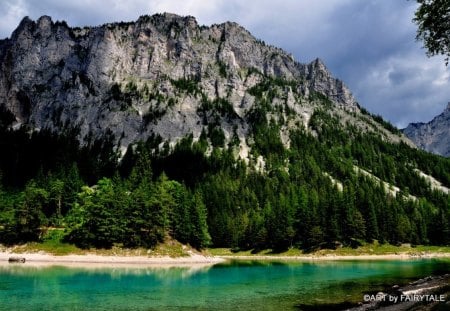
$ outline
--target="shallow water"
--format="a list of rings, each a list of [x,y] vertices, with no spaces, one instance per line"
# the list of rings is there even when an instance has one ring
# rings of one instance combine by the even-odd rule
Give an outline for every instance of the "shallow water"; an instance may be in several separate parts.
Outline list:
[[[367,261],[301,262],[232,261],[205,268],[141,268],[87,269],[60,267],[30,267],[26,265],[0,265],[0,310],[246,310],[299,310],[298,306],[362,300],[363,293],[380,290],[385,287],[430,275],[450,272],[450,260],[427,259],[406,261]]]

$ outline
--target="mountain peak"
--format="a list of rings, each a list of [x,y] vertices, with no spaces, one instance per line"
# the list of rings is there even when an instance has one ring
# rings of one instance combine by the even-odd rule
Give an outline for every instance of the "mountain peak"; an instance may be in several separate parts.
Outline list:
[[[142,16],[134,22],[111,23],[96,27],[71,28],[64,22],[53,22],[50,16],[42,16],[35,22],[27,17],[23,19],[7,44],[0,45],[0,105],[13,113],[17,121],[33,128],[47,128],[57,131],[67,125],[78,127],[81,138],[112,133],[123,147],[138,140],[144,140],[150,135],[159,135],[165,140],[175,141],[188,134],[193,134],[196,139],[209,122],[219,123],[224,129],[226,140],[232,139],[234,127],[243,141],[249,127],[246,119],[253,110],[259,96],[269,96],[260,93],[258,88],[274,80],[279,84],[273,91],[276,96],[269,104],[275,107],[283,102],[300,115],[300,98],[320,93],[337,107],[353,111],[357,108],[355,100],[346,86],[329,72],[322,60],[318,59],[309,64],[300,64],[282,49],[267,45],[254,37],[243,27],[233,22],[227,22],[217,25],[199,27],[195,17],[164,13]],[[219,102],[222,108],[214,108]]]
[[[34,24],[34,21],[33,20],[28,17],[30,16],[25,16],[21,21],[18,26],[17,29],[23,28],[31,24]]]
[[[150,22],[155,25],[172,24],[176,24],[179,26],[193,26],[197,27],[198,24],[195,17],[191,16],[182,16],[172,13],[165,12],[165,13],[160,14],[148,15],[144,15],[140,16],[136,22],[136,24],[144,24]]]
[[[325,64],[321,58],[317,58],[312,62],[313,66],[327,70]]]
[[[12,40],[17,39],[21,32],[22,33],[24,31],[28,31],[33,28],[35,27],[35,22],[32,20],[27,16],[25,16],[21,21],[18,26],[13,32],[11,38]]]
[[[52,22],[52,18],[51,17],[47,15],[45,15],[41,16],[37,21],[38,26],[39,25],[43,25],[43,26],[54,23]]]
[[[417,146],[423,149],[443,156],[450,157],[450,102],[449,102],[443,112],[427,123],[410,123],[403,131],[407,137],[411,139]]]

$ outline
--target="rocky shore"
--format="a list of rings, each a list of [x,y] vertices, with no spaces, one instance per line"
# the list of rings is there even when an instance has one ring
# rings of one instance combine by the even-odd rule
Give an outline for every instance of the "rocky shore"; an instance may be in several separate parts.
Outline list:
[[[395,284],[389,291],[369,294],[364,295],[364,301],[357,306],[346,310],[353,311],[367,311],[372,310],[395,311],[438,310],[450,310],[450,274],[446,274],[441,276],[430,276],[410,283],[401,287]]]

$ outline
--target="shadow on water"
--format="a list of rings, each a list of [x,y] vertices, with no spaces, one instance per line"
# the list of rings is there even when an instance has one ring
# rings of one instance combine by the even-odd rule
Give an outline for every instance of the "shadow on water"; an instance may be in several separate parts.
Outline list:
[[[287,266],[292,265],[292,262],[286,261],[288,262],[284,262],[273,260],[268,260],[236,259],[236,260],[232,259],[234,260],[230,260],[214,265],[212,269],[228,268],[232,267],[236,268],[243,267],[259,267],[280,266]]]
[[[339,311],[348,309],[354,307],[358,306],[358,304],[357,303],[347,302],[340,302],[342,303],[338,303],[332,304],[334,303],[328,304],[330,303],[319,304],[315,304],[311,305],[303,304],[296,305],[295,308],[296,310],[307,311],[321,311],[325,310],[330,311]]]

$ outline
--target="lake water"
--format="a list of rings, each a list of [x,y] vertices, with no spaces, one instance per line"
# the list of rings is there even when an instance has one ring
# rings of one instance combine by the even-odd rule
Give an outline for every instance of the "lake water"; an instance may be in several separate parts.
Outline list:
[[[450,260],[425,260],[395,261],[344,261],[311,263],[303,262],[234,261],[205,268],[163,268],[157,269],[143,268],[87,269],[60,267],[34,267],[16,264],[0,266],[0,310],[178,310],[299,310],[298,306],[349,301],[361,301],[365,292],[376,291],[388,286],[434,274],[450,273]]]

